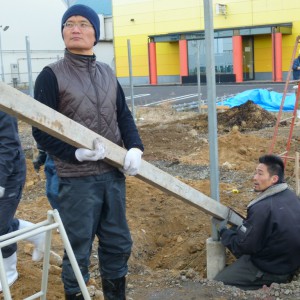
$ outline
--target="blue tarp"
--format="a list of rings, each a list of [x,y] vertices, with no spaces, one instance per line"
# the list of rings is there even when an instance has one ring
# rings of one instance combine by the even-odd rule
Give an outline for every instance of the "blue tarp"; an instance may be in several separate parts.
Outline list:
[[[274,112],[279,111],[283,95],[283,93],[278,93],[273,91],[269,91],[265,89],[254,89],[250,90],[247,90],[223,101],[221,104],[219,101],[218,105],[224,105],[230,107],[239,106],[245,103],[250,100],[264,109],[268,111],[272,111]],[[284,102],[283,111],[294,111],[295,99],[296,101],[295,93],[286,93],[286,97]]]

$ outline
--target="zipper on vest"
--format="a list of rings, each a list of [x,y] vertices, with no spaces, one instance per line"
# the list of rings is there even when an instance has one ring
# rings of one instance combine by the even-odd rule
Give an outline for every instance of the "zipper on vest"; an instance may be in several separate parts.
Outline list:
[[[100,125],[101,123],[99,119],[100,119],[100,111],[101,109],[100,104],[99,93],[97,87],[96,89],[95,78],[96,77],[92,76],[92,63],[90,59],[89,62],[88,67],[90,79],[92,83],[93,87],[95,91],[96,97],[96,106],[98,118],[97,127],[98,134],[102,133],[101,132],[101,127]],[[96,66],[95,68],[97,68]],[[96,73],[96,70],[95,71]]]

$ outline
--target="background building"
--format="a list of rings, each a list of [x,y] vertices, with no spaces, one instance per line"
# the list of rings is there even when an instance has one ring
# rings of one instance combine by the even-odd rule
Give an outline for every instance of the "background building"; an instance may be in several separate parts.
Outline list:
[[[28,85],[29,78],[28,69],[28,51],[26,51],[26,37],[28,37],[30,51],[32,75],[33,83],[43,67],[61,58],[64,53],[64,45],[61,33],[61,18],[67,7],[77,3],[89,5],[98,13],[101,21],[100,38],[100,42],[95,46],[94,51],[97,56],[97,59],[106,63],[114,69],[113,31],[112,28],[112,11],[111,0],[26,0],[1,0],[0,21],[0,53],[2,57],[3,67],[0,60],[1,69],[0,73],[5,82],[19,87]]]
[[[205,80],[205,58],[203,0],[196,1],[192,0],[113,0],[113,19],[116,71],[117,76],[122,84],[129,84],[127,39],[130,40],[131,47],[134,84],[154,84],[192,82],[196,82],[197,56],[199,50],[202,79]],[[217,82],[231,81],[262,80],[284,81],[289,69],[296,38],[300,32],[300,1],[288,0],[223,0],[213,2],[214,15],[216,78]]]

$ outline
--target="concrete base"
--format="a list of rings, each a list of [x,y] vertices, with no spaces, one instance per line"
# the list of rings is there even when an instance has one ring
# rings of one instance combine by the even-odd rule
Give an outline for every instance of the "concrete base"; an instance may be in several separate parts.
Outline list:
[[[226,261],[225,252],[225,248],[220,241],[214,241],[211,237],[206,240],[207,261],[207,279],[213,279],[225,266]]]

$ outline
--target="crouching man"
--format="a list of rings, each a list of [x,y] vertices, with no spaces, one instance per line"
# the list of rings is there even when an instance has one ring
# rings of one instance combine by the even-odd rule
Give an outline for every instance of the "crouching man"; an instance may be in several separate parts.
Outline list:
[[[300,201],[296,194],[288,188],[288,186],[284,181],[284,164],[280,157],[273,155],[265,155],[259,158],[259,163],[253,178],[254,184],[254,191],[259,193],[256,199],[250,202],[247,208],[247,216],[242,225],[235,230],[228,229],[225,222],[213,219],[219,232],[222,244],[230,250],[237,258],[235,262],[221,271],[214,279],[220,281],[227,285],[233,285],[245,290],[258,289],[265,285],[269,286],[272,282],[279,283],[285,283],[289,281],[295,272],[300,266],[300,225],[299,221],[300,211]]]

